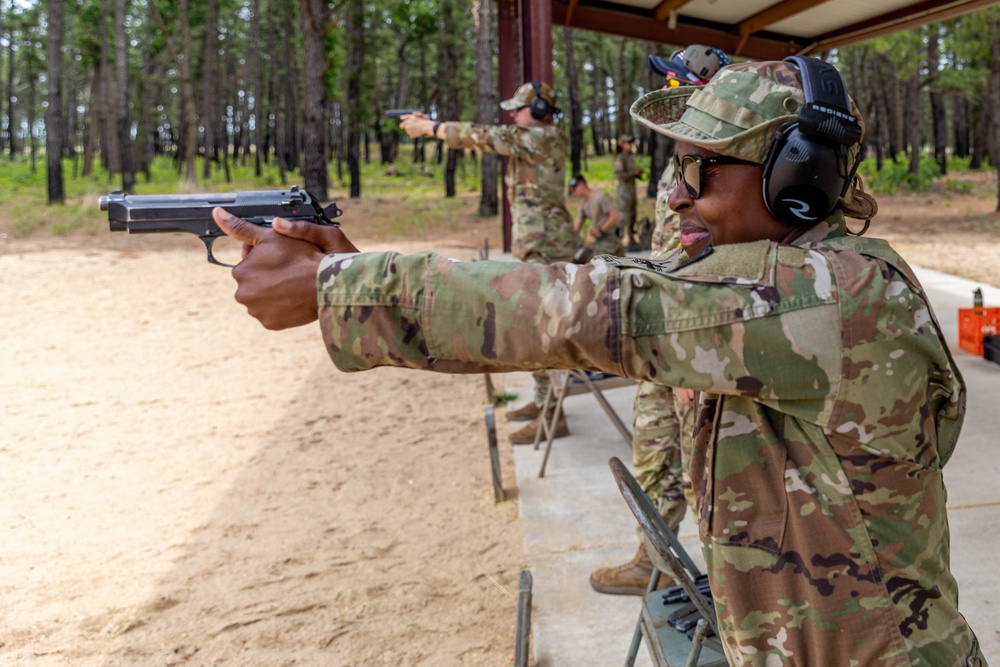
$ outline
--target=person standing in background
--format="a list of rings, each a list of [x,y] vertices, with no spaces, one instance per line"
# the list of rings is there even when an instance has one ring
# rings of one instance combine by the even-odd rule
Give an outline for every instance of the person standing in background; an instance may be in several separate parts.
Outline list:
[[[609,197],[601,190],[592,189],[582,175],[576,174],[569,181],[567,190],[572,195],[581,200],[580,212],[573,224],[574,230],[579,233],[586,219],[592,222],[587,234],[590,241],[584,247],[584,256],[576,258],[580,264],[595,256],[605,255],[623,256],[622,231],[619,212]]]
[[[695,417],[695,391],[675,388],[649,381],[640,381],[633,404],[632,452],[634,477],[670,529],[676,534],[693,496],[688,468]],[[731,62],[720,49],[699,45],[692,45],[666,58],[650,54],[649,63],[653,73],[665,78],[663,89],[704,84],[720,67]],[[652,572],[652,563],[640,538],[637,551],[631,560],[620,565],[598,568],[591,573],[590,582],[593,589],[601,593],[624,595],[644,595]],[[659,260],[678,248],[680,243],[678,216],[668,205],[668,199],[676,184],[675,165],[671,162],[665,166],[658,184],[654,227],[651,239],[651,259]],[[697,55],[702,62],[696,65],[705,77],[697,75],[685,65],[685,54]],[[664,575],[659,580],[658,589],[674,586],[675,581]]]
[[[400,126],[411,138],[430,137],[443,140],[449,148],[462,148],[491,152],[510,157],[505,180],[513,224],[512,254],[521,261],[546,264],[572,260],[582,243],[572,224],[572,218],[567,209],[564,190],[566,143],[564,134],[553,122],[554,116],[562,111],[556,106],[557,96],[548,83],[533,81],[520,86],[511,98],[500,103],[500,107],[513,115],[513,125],[484,125],[467,122],[435,122],[420,112],[402,116]],[[546,370],[537,370],[532,373],[535,385],[533,400],[526,405],[507,413],[508,421],[529,421],[526,425],[510,434],[513,444],[529,444],[533,442],[541,417],[541,409],[551,384]],[[554,437],[563,437],[570,433],[562,413],[557,420]]]
[[[618,137],[614,167],[614,172],[618,183],[617,188],[617,206],[622,218],[622,227],[626,236],[629,249],[633,249],[638,243],[639,231],[636,227],[637,209],[636,180],[642,177],[644,171],[635,167],[634,150],[635,138],[629,134],[623,134]]]

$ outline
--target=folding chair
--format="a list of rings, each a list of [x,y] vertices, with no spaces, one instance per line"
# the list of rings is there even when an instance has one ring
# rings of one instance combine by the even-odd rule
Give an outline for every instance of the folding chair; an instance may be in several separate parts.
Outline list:
[[[534,442],[534,450],[538,449],[543,436],[546,438],[546,447],[538,477],[544,476],[554,437],[556,425],[563,408],[565,397],[591,392],[621,435],[627,445],[631,447],[632,434],[604,396],[602,391],[619,387],[636,386],[636,380],[617,376],[612,376],[595,381],[583,370],[574,369],[570,370],[549,370],[550,390],[545,398]],[[546,419],[554,395],[556,403],[550,419]]]
[[[627,468],[617,457],[611,457],[609,464],[619,489],[641,528],[643,541],[654,566],[625,665],[633,667],[641,642],[645,639],[653,663],[658,667],[701,666],[724,667],[727,663],[718,633],[718,625],[714,610],[709,599],[698,590],[696,580],[702,575]],[[691,639],[684,633],[674,628],[667,618],[688,603],[684,601],[664,603],[665,591],[656,589],[661,572],[670,576],[684,591],[701,616]],[[702,647],[712,649],[703,655]],[[705,637],[710,629],[715,636]]]

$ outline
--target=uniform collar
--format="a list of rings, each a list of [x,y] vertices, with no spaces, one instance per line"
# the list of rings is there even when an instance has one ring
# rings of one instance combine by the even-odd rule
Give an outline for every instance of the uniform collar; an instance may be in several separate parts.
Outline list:
[[[842,210],[837,209],[829,217],[806,230],[800,235],[788,242],[790,245],[803,246],[821,242],[827,239],[847,236],[849,232]]]

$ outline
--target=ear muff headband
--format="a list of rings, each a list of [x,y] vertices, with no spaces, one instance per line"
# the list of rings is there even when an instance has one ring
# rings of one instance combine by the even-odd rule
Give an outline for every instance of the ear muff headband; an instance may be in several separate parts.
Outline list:
[[[782,127],[777,133],[764,166],[763,193],[766,207],[778,219],[792,225],[811,225],[829,216],[846,190],[860,161],[860,154],[853,164],[849,164],[848,148],[859,142],[862,128],[850,111],[850,103],[843,77],[835,67],[817,58],[794,56],[784,60],[797,64],[801,73],[805,103],[796,120]]]
[[[550,114],[560,113],[559,109],[550,105],[548,101],[543,98],[541,94],[541,82],[532,80],[531,84],[535,94],[535,98],[529,106],[531,116],[537,120],[544,120]]]

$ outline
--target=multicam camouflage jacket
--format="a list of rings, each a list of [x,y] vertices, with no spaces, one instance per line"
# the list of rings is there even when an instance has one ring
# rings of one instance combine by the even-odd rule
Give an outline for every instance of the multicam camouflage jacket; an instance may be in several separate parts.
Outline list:
[[[565,205],[565,137],[559,128],[550,124],[528,127],[513,125],[488,126],[462,122],[449,122],[442,125],[448,147],[474,149],[510,156],[505,182],[510,202],[513,226],[512,253],[520,259],[542,262],[569,261],[583,243],[572,228],[572,219]]]
[[[765,241],[723,246],[686,264],[674,253],[662,261],[602,258],[584,266],[451,261],[435,254],[372,253],[324,260],[318,274],[319,321],[334,364],[347,372],[389,365],[448,372],[514,371],[547,368],[588,368],[704,392],[691,465],[700,530],[727,657],[733,665],[916,665],[928,667],[980,664],[975,636],[957,608],[958,590],[949,565],[949,537],[942,469],[953,452],[965,411],[965,388],[925,296],[908,265],[882,240],[848,236],[842,215],[835,214],[788,246]]]
[[[633,153],[624,153],[617,154],[614,164],[614,172],[617,180],[620,186],[631,186],[631,191],[634,195],[634,187],[637,176],[637,172]]]

